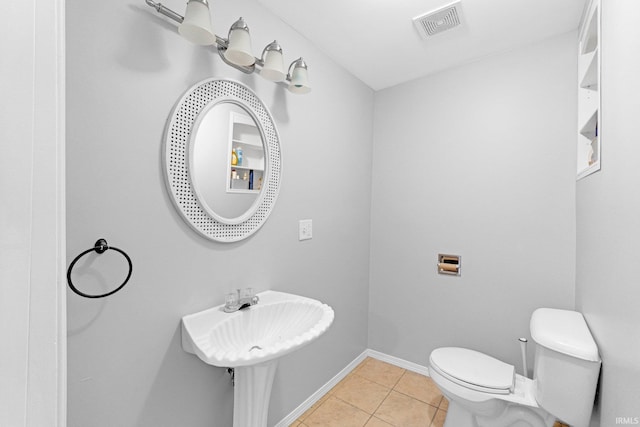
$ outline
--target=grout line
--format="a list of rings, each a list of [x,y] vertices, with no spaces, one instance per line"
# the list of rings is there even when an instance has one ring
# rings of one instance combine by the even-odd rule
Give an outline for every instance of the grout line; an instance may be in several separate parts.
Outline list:
[[[438,413],[439,408],[436,407],[432,417],[429,423],[429,425],[430,427],[432,426],[435,419]],[[433,408],[433,405],[429,405],[432,406]]]
[[[438,406],[436,406],[428,402],[426,402],[416,397],[403,392],[398,390],[393,389],[391,389],[397,393],[401,394],[412,399],[430,406],[437,409],[441,409],[439,407],[440,404],[438,404]],[[440,403],[443,401],[441,399]]]
[[[375,415],[375,414],[382,405],[390,395],[392,390],[394,389],[388,389],[388,391],[386,395],[381,401],[378,405],[373,412],[372,416]]]
[[[417,397],[396,389],[397,383],[392,390],[397,392],[398,393],[418,401],[428,405],[437,409],[440,409],[440,405],[441,405],[444,398],[444,395],[442,395],[440,401],[438,405],[434,405],[431,403],[425,401]],[[407,374],[408,370],[406,370],[403,374],[398,382],[399,383],[402,378],[403,377]],[[442,410],[445,411],[446,413],[446,410]]]
[[[369,418],[367,419],[367,423],[373,415],[363,409],[358,407],[353,404],[342,399],[336,396],[332,396],[336,399],[356,409],[369,415]],[[326,401],[322,403],[326,403]],[[365,424],[366,426],[366,421]]]
[[[351,375],[355,375],[365,380],[377,385],[381,386],[387,390],[385,397],[381,401],[371,413],[368,411],[342,399],[340,397],[333,395],[338,399],[355,407],[374,417],[375,413],[382,404],[390,394],[393,389],[378,383],[370,379],[356,373],[350,374]],[[332,389],[331,390],[335,390],[335,387]]]
[[[407,372],[406,369],[403,369],[402,375],[400,375],[394,384],[392,388],[392,390],[395,390],[395,388],[399,383],[402,378],[406,373]]]

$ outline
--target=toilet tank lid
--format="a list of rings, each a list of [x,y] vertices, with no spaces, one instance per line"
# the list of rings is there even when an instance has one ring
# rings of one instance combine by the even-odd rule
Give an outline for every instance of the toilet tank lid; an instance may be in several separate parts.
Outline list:
[[[575,311],[546,308],[540,308],[535,310],[531,318],[530,325],[530,329],[532,338],[537,344],[558,352],[574,357],[589,361],[600,361],[597,346],[581,313]]]

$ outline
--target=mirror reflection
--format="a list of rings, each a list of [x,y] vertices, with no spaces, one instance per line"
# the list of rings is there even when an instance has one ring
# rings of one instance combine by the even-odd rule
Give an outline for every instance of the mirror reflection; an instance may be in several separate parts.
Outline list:
[[[256,200],[262,189],[265,178],[265,151],[259,127],[249,112],[239,105],[231,102],[220,102],[202,113],[192,131],[190,153],[191,177],[194,189],[203,207],[215,216],[225,219],[232,219],[242,217],[257,208]]]

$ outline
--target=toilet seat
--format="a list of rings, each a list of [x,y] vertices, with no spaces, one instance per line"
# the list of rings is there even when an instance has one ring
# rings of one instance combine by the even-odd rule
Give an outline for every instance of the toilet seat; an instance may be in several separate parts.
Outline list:
[[[481,392],[493,394],[508,394],[514,390],[515,380],[515,367],[505,363],[488,355],[469,349],[454,347],[443,347],[435,350],[431,353],[430,360],[431,367],[444,377],[461,386]]]

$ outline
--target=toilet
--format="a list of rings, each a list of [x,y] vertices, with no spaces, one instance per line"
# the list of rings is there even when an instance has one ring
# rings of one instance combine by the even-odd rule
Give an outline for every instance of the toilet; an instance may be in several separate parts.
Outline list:
[[[573,427],[587,427],[590,421],[601,363],[597,347],[582,314],[574,311],[545,308],[539,308],[532,314],[530,325],[531,336],[536,346],[533,380],[515,373],[515,367],[478,351],[456,347],[437,348],[431,353],[429,361],[429,375],[450,403],[444,427],[552,427],[555,421],[559,420]]]

